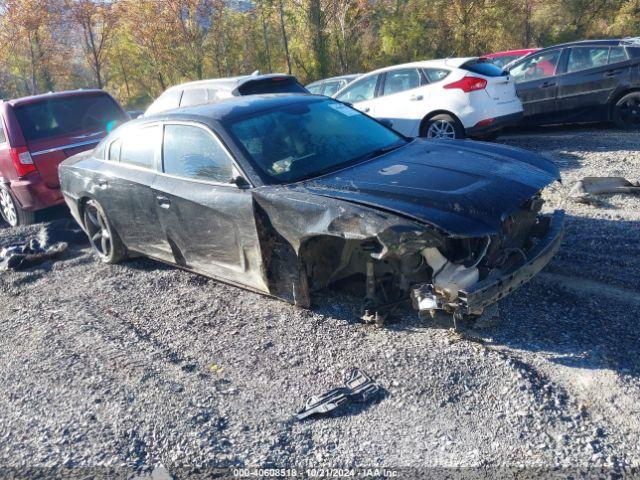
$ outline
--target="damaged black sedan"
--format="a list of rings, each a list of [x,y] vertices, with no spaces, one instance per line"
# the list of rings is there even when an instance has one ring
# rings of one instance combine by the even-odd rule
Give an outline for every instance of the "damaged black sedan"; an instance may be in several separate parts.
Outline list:
[[[527,281],[547,264],[558,248],[562,233],[562,211],[543,215],[541,191],[560,177],[552,162],[524,150],[475,142],[410,140],[344,104],[325,98],[301,95],[270,95],[232,99],[213,104],[176,110],[131,122],[114,131],[92,152],[79,154],[65,161],[60,168],[62,190],[73,215],[84,228],[102,261],[116,263],[130,254],[140,254],[309,308],[310,293],[339,282],[360,291],[368,314],[409,299],[422,316],[444,311],[453,315],[458,327],[482,313],[484,309]]]

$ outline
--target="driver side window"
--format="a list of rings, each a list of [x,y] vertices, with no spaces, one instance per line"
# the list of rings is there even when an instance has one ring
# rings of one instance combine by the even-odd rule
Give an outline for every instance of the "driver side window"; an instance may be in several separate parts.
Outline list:
[[[164,129],[163,152],[163,169],[165,173],[191,179],[211,181],[219,183],[228,183],[233,175],[233,164],[229,155],[219,142],[215,139],[211,133],[200,127],[189,125],[167,124]]]
[[[379,75],[373,75],[353,83],[344,91],[335,99],[343,102],[354,103],[373,99],[375,92],[377,82]]]
[[[554,76],[556,72],[557,65],[561,54],[561,50],[555,50],[537,55],[533,55],[511,69],[509,73],[514,78],[517,83],[538,79]]]

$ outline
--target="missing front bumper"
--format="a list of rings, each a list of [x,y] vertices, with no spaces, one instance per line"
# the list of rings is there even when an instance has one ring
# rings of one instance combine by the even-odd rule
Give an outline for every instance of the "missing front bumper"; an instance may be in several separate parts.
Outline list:
[[[528,281],[546,266],[558,250],[560,246],[564,229],[564,212],[559,210],[554,212],[550,220],[548,232],[535,247],[527,252],[527,260],[499,276],[486,278],[471,287],[459,292],[458,296],[459,302],[459,311],[464,314],[473,314],[496,302]]]
[[[459,315],[468,316],[481,314],[485,307],[495,303],[528,281],[547,265],[559,248],[563,233],[564,211],[556,211],[549,219],[548,228],[546,233],[533,248],[526,252],[526,259],[509,270],[486,278],[466,288],[459,290],[454,301],[448,301],[441,295],[436,292],[431,284],[424,284],[416,286],[412,291],[412,301],[414,308],[422,314],[428,313],[433,316],[435,311],[444,310]]]

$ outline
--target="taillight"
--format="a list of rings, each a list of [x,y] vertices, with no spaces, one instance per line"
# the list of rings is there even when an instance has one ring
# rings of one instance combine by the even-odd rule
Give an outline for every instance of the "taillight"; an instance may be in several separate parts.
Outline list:
[[[471,76],[467,76],[455,82],[448,84],[443,87],[446,89],[460,89],[467,93],[469,92],[486,89],[487,81],[481,78]]]
[[[10,149],[10,153],[14,166],[19,177],[21,177],[36,171],[36,168],[27,147],[19,147]]]

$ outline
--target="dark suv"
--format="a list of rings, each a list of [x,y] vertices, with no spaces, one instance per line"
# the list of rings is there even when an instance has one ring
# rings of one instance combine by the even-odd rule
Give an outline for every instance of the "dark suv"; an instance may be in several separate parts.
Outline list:
[[[506,68],[515,79],[518,94],[524,105],[524,124],[550,124],[584,122],[611,121],[621,128],[640,128],[640,37],[632,39],[584,41],[553,46],[528,55],[510,64]]]
[[[111,96],[102,90],[79,90],[38,95],[0,102],[0,214],[12,226],[33,223],[35,216],[34,211],[64,203],[59,187],[58,166],[63,160],[75,154],[92,148],[117,125],[128,120],[128,116]]]

